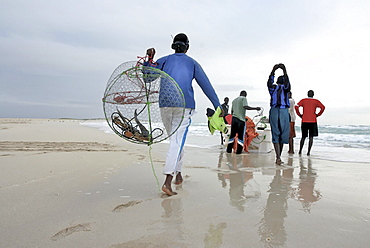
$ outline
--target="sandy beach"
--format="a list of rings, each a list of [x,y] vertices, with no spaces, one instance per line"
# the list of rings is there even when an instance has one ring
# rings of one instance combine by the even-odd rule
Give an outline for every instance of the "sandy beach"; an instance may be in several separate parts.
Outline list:
[[[162,172],[167,147],[166,143],[155,144],[151,147],[130,143],[113,134],[108,134],[96,129],[82,125],[83,120],[57,119],[4,119],[0,120],[0,238],[0,247],[103,247],[112,248],[141,247],[370,247],[370,164],[331,161],[295,155],[290,157],[284,152],[285,166],[274,166],[274,153],[262,154],[254,153],[238,155],[225,153],[223,148],[213,149],[202,149],[186,146],[183,174],[185,179],[182,185],[173,187],[179,194],[171,197],[163,195],[159,189],[164,179]]]

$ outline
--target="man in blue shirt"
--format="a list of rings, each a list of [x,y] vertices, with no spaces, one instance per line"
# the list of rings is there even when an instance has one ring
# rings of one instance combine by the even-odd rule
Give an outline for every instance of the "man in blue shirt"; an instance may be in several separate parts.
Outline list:
[[[185,100],[185,113],[183,117],[183,108],[175,107],[162,107],[161,112],[162,120],[165,126],[167,133],[172,133],[171,131],[174,127],[172,126],[173,118],[184,118],[180,126],[177,130],[170,138],[170,146],[166,156],[166,161],[163,173],[167,176],[161,190],[170,196],[177,193],[172,191],[171,183],[174,176],[176,175],[175,184],[181,184],[183,180],[181,173],[184,151],[183,149],[188,130],[191,123],[191,117],[194,111],[195,107],[194,91],[192,85],[193,78],[198,84],[216,109],[221,106],[219,99],[207,76],[197,61],[185,54],[189,48],[189,42],[188,38],[185,34],[181,33],[175,36],[171,47],[176,53],[159,58],[155,63],[151,63],[155,54],[154,48],[147,49],[147,54],[150,60],[143,65],[150,65],[167,73],[175,80],[183,92]]]
[[[271,127],[272,139],[276,155],[276,164],[280,166],[283,162],[281,160],[281,155],[283,148],[283,144],[289,144],[290,121],[289,110],[290,105],[289,101],[288,92],[290,92],[291,87],[288,75],[284,64],[275,64],[270,74],[267,84],[268,89],[271,97],[270,103],[270,107],[269,119]],[[283,70],[284,75],[278,77],[276,84],[274,84],[275,72],[279,68]]]

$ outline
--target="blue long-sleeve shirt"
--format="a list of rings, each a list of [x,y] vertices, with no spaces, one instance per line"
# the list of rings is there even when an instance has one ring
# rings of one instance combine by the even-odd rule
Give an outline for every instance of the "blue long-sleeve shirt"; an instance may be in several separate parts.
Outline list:
[[[270,101],[270,105],[271,107],[280,108],[289,108],[290,104],[288,95],[287,95],[291,88],[291,87],[288,75],[284,75],[284,84],[274,84],[274,75],[270,75],[267,84],[268,89],[271,97]]]
[[[195,105],[194,92],[192,85],[192,81],[194,78],[213,105],[216,110],[220,105],[219,99],[216,93],[207,76],[200,65],[192,58],[183,53],[175,53],[161,58],[156,61],[156,65],[154,67],[163,71],[170,75],[177,83],[183,92],[185,100],[186,108],[195,109]],[[148,62],[143,65],[147,66]]]

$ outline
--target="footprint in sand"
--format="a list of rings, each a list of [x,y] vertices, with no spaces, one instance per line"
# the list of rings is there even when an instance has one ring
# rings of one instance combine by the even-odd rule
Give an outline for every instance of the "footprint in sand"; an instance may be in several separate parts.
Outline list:
[[[131,201],[125,204],[121,204],[114,208],[115,209],[111,212],[119,212],[129,207],[130,207],[134,206],[143,202],[142,200],[140,201]]]
[[[138,155],[139,159],[138,157],[138,160],[143,160],[147,157],[143,155]]]
[[[80,224],[70,227],[64,229],[60,231],[51,237],[52,240],[55,241],[59,240],[60,239],[70,235],[76,232],[85,231],[91,231],[91,223],[83,223],[85,224]]]

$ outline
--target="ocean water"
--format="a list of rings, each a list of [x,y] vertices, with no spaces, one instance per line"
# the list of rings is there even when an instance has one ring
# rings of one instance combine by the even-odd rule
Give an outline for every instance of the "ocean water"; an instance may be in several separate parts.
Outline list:
[[[370,126],[358,125],[321,125],[319,128],[319,136],[314,138],[314,143],[311,152],[311,157],[314,158],[327,160],[347,162],[369,163],[370,166]],[[220,133],[217,130],[212,136],[208,129],[207,123],[193,123],[190,127],[186,143],[186,146],[196,147],[204,149],[222,149]],[[81,124],[89,127],[96,128],[106,133],[114,133],[105,120],[83,121]],[[297,137],[294,139],[295,151],[297,153],[299,148],[299,144],[301,136],[300,126],[296,126],[296,133]],[[307,139],[303,150],[303,154],[307,153],[308,139]],[[288,147],[286,144],[284,147],[283,153],[287,151]],[[123,140],[123,142],[129,142],[124,140]],[[162,141],[165,143],[169,141]]]

